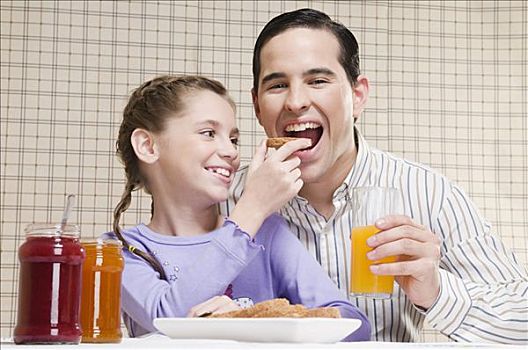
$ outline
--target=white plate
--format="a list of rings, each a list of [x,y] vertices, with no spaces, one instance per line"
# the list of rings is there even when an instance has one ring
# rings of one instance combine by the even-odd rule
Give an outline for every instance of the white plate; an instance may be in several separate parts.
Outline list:
[[[224,339],[251,342],[293,342],[316,343],[327,343],[338,342],[359,328],[362,320],[355,319],[311,318],[156,318],[153,325],[162,333],[172,338],[181,339]]]

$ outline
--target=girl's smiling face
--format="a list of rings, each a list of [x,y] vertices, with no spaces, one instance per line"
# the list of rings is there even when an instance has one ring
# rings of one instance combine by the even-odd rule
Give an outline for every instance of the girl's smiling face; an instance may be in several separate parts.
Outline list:
[[[232,106],[226,99],[211,91],[204,90],[190,92],[184,99],[186,107],[179,113],[168,119],[162,132],[158,135],[157,140],[159,151],[158,165],[159,173],[158,179],[160,188],[165,188],[167,193],[178,197],[200,202],[200,204],[211,205],[226,200],[228,196],[228,190],[240,163],[239,154],[237,148],[239,133],[235,123],[235,113]]]

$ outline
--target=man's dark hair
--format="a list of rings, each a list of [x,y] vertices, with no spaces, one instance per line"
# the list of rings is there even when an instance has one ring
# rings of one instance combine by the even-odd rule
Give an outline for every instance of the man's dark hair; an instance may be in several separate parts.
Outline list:
[[[354,86],[360,73],[359,64],[359,47],[356,39],[350,30],[340,23],[332,20],[329,16],[322,12],[312,9],[305,8],[281,14],[277,16],[267,23],[259,35],[256,41],[253,53],[253,88],[256,94],[258,90],[259,78],[261,65],[260,58],[261,51],[263,47],[269,40],[287,30],[293,28],[303,28],[327,30],[335,36],[339,43],[340,47],[340,51],[339,62],[346,72],[349,82]]]

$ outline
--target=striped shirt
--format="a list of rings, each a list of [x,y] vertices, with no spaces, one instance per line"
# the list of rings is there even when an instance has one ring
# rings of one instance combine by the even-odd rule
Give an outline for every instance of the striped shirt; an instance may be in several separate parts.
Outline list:
[[[364,186],[378,186],[393,187],[400,190],[404,199],[404,213],[416,222],[428,228],[441,238],[440,293],[435,303],[425,312],[413,305],[396,283],[392,299],[350,298],[354,303],[366,313],[372,324],[372,339],[378,341],[417,341],[425,319],[434,328],[456,341],[469,342],[528,343],[528,277],[524,267],[491,230],[491,226],[482,216],[463,191],[444,176],[425,166],[407,161],[369,146],[356,129],[358,140],[358,153],[356,161],[344,182],[333,194],[334,214],[327,220],[304,199],[297,195],[280,212],[287,221],[292,231],[327,272],[340,289],[349,296],[351,212],[349,201],[351,189]],[[242,194],[247,171],[246,167],[239,169],[232,187],[230,199],[219,207],[226,216]]]

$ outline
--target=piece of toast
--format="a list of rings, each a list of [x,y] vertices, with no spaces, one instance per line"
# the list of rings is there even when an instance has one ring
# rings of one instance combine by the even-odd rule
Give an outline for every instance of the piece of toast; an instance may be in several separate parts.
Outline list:
[[[340,318],[341,316],[339,310],[335,307],[324,307],[309,309],[299,304],[295,305],[291,305],[287,299],[277,298],[258,303],[251,307],[244,309],[218,314],[214,314],[208,317],[219,318],[271,318],[275,317],[298,318],[316,317],[321,318]]]
[[[286,143],[290,141],[296,140],[298,138],[290,137],[277,137],[273,138],[269,138],[266,140],[266,144],[268,148],[269,147],[277,149]]]
[[[319,307],[321,308],[305,309],[302,314],[301,317],[307,317],[328,318],[341,318],[341,315],[339,309],[335,307]]]
[[[271,308],[256,313],[253,317],[258,318],[283,317],[287,317],[298,318],[303,316],[301,316],[307,309],[302,305],[288,305],[283,307],[277,308]]]
[[[263,312],[269,312],[269,310],[276,310],[284,308],[290,305],[288,300],[283,298],[278,298],[265,301],[258,303],[251,307],[245,309],[237,310],[219,314],[214,314],[208,317],[223,317],[236,318],[255,317],[256,314]]]

